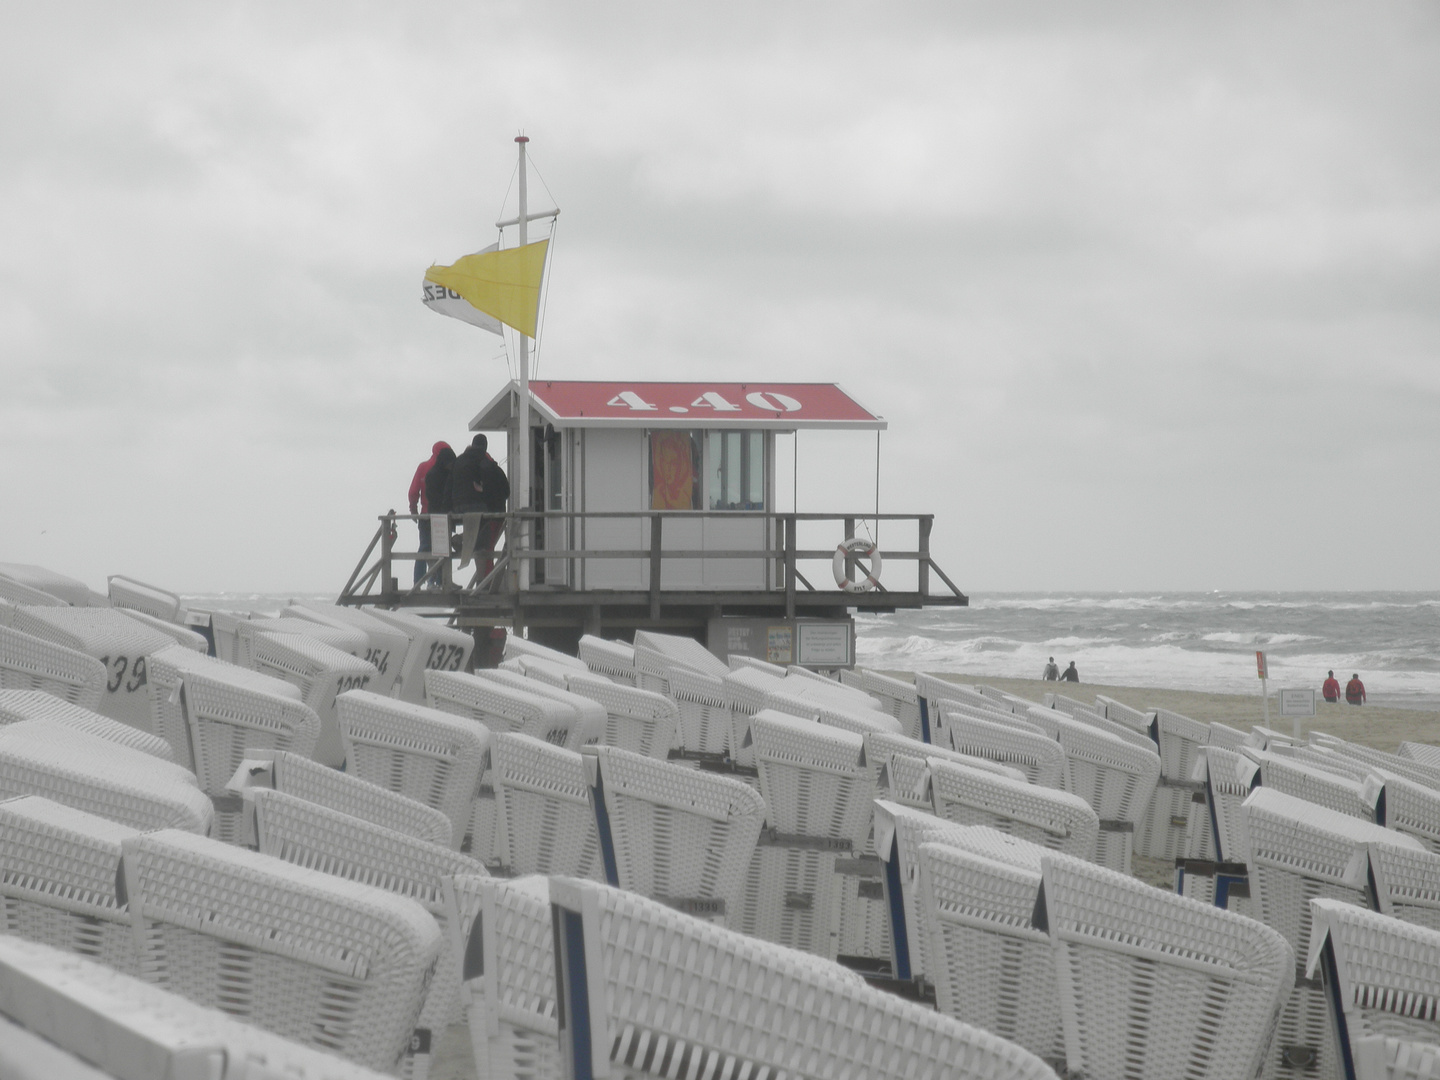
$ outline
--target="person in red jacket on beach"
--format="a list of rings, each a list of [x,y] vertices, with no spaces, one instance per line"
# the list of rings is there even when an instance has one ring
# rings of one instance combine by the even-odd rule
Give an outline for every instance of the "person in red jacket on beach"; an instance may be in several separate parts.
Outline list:
[[[1341,692],[1340,685],[1334,676],[1333,669],[1328,672],[1328,677],[1323,684],[1322,689],[1322,696],[1325,701],[1331,703],[1336,703],[1339,701]]]
[[[1346,701],[1352,705],[1362,705],[1366,699],[1366,694],[1364,684],[1359,678],[1358,673],[1355,673],[1347,684],[1345,690]]]
[[[450,449],[449,444],[443,441],[437,441],[432,448],[432,455],[417,467],[408,492],[409,513],[413,515],[429,513],[429,504],[425,489],[425,479],[441,449]],[[418,551],[423,552],[432,551],[430,521],[422,519],[418,522],[419,540]],[[417,559],[414,563],[414,581],[417,585],[424,576],[428,568],[428,562]]]

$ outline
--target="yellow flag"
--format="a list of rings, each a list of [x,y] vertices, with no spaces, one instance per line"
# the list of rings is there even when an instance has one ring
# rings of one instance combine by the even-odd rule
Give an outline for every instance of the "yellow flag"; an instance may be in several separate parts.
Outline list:
[[[548,239],[515,248],[482,252],[462,257],[452,266],[430,266],[424,279],[459,294],[474,307],[531,338],[535,338],[540,287],[548,245]]]

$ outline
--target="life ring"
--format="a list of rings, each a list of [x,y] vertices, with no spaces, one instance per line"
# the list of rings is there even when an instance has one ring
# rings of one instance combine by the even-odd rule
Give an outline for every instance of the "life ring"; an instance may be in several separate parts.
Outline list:
[[[833,573],[837,586],[850,593],[857,593],[869,591],[879,586],[879,579],[882,568],[882,558],[877,546],[873,541],[857,537],[846,540],[838,545],[832,560]],[[847,576],[847,562],[859,557],[868,558],[871,564],[870,572],[864,574],[860,581],[851,581]]]

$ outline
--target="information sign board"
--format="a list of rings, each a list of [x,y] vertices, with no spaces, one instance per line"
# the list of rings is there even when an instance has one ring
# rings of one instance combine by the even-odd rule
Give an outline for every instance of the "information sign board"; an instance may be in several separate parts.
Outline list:
[[[1280,716],[1303,717],[1315,717],[1315,691],[1311,689],[1280,689],[1279,694]]]

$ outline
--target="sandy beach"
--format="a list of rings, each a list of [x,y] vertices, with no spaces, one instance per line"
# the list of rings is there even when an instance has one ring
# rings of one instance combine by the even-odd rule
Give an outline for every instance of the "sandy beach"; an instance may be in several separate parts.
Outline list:
[[[946,673],[937,677],[965,684],[982,683],[1041,703],[1046,692],[1055,692],[1089,704],[1099,694],[1138,709],[1157,707],[1177,712],[1201,722],[1220,722],[1245,731],[1264,722],[1263,705],[1257,686],[1254,696],[1080,683],[1058,683],[1032,679],[1010,679]],[[1392,753],[1403,740],[1440,744],[1440,712],[1328,703],[1317,699],[1317,716],[1300,720],[1303,735],[1316,730]],[[1295,720],[1278,716],[1278,707],[1273,696],[1270,705],[1270,726],[1277,731],[1290,732]],[[899,678],[912,678],[910,672],[889,672]]]

